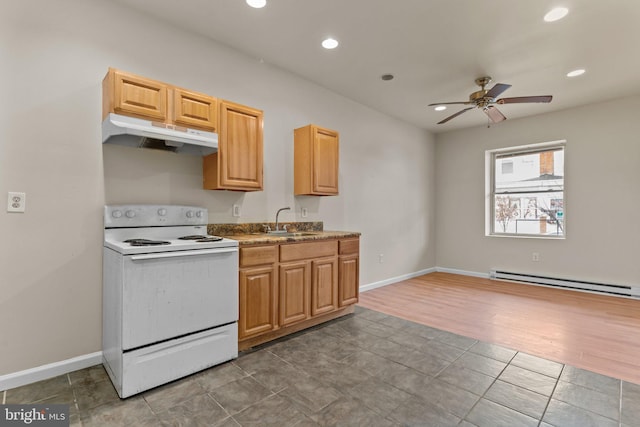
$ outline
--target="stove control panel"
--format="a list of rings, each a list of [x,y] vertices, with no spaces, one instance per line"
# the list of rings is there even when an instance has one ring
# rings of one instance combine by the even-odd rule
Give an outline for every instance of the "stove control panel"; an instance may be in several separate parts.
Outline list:
[[[149,205],[138,204],[134,205],[106,205],[104,213],[105,228],[143,227],[156,226],[208,225],[208,212],[206,208],[195,206],[173,205]]]

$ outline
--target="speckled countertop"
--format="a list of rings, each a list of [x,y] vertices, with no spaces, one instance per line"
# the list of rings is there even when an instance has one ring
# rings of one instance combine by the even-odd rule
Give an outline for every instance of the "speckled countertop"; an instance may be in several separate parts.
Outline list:
[[[359,237],[361,233],[357,232],[343,231],[324,231],[322,222],[282,222],[279,226],[279,230],[286,224],[288,232],[296,233],[296,235],[281,236],[272,234],[265,233],[268,226],[271,230],[275,229],[275,223],[249,223],[227,224],[208,224],[208,234],[215,235],[237,240],[241,246],[245,245],[266,244],[274,244],[307,241],[333,239],[355,237]]]

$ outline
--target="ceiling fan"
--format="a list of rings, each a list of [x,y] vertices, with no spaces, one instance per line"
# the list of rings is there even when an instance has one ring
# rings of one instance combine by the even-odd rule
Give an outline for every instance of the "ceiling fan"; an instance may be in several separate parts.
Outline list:
[[[508,84],[496,83],[491,89],[487,90],[484,87],[492,81],[492,77],[486,76],[475,79],[475,83],[481,87],[481,90],[471,93],[469,97],[469,101],[454,102],[434,103],[428,105],[430,106],[449,105],[460,104],[473,106],[465,108],[452,115],[448,116],[436,124],[443,124],[469,110],[476,108],[481,108],[491,121],[497,123],[507,119],[493,104],[535,103],[549,103],[552,99],[552,95],[538,96],[532,96],[516,97],[495,99],[512,86]]]

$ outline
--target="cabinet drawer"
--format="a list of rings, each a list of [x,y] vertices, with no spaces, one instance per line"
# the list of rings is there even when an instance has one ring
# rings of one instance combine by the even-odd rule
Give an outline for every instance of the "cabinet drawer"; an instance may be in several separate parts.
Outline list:
[[[359,239],[351,239],[349,240],[341,240],[339,243],[339,254],[341,255],[359,253]]]
[[[329,240],[327,241],[300,243],[280,246],[280,261],[284,262],[300,260],[312,258],[319,258],[337,255],[338,247],[338,240]]]
[[[276,263],[277,259],[277,246],[271,246],[249,247],[240,249],[240,256],[239,263],[240,267],[244,267]]]

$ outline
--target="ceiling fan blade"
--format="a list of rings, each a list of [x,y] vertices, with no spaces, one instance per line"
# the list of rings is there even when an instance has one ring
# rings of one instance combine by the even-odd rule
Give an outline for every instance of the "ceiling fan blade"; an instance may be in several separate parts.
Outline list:
[[[506,118],[496,107],[490,106],[483,109],[485,113],[493,123],[497,123],[507,119]]]
[[[436,124],[443,124],[456,117],[462,114],[467,111],[476,108],[474,107],[470,107],[463,109],[452,115],[451,115]]]
[[[531,96],[519,97],[503,98],[496,101],[499,104],[503,104],[526,103],[549,103],[552,99],[552,95],[547,95],[545,96]]]
[[[461,101],[459,102],[450,102],[436,103],[428,104],[428,106],[449,105],[460,104],[462,104],[467,105],[472,103],[468,101]]]
[[[507,84],[497,83],[486,93],[485,97],[495,98],[511,87],[511,85]]]

